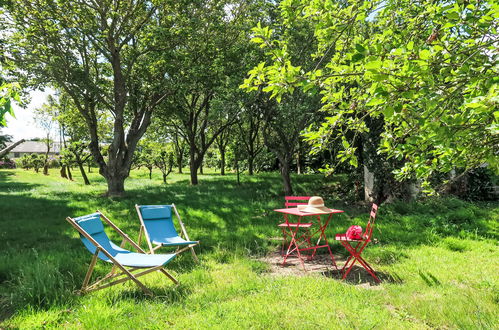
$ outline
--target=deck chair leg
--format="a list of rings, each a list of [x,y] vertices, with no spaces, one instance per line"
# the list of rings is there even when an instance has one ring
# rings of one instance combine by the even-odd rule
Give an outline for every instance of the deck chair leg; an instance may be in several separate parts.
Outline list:
[[[93,272],[97,259],[100,249],[97,248],[92,258],[88,269],[85,277],[83,283],[81,290],[83,292],[86,290],[87,286]]]
[[[123,267],[122,269],[130,279],[134,281],[142,290],[146,295],[150,295],[151,296],[153,295],[151,291],[140,281],[132,274],[127,270]]]
[[[199,263],[199,260],[194,250],[194,247],[190,247],[191,252],[196,263]]]
[[[179,283],[178,280],[177,280],[163,268],[158,269],[166,276],[171,280],[177,285]]]
[[[143,232],[143,226],[140,226],[139,234],[138,239],[138,243],[136,243],[140,246],[142,238]]]

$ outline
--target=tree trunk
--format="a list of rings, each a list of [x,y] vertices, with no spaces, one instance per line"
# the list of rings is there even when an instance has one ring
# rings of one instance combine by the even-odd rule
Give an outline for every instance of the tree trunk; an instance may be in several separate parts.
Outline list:
[[[298,151],[296,155],[297,169],[297,174],[301,174],[301,165],[300,154]]]
[[[240,185],[240,177],[239,164],[238,159],[236,156],[235,162],[235,166],[237,177],[237,184]]]
[[[178,172],[179,174],[183,174],[182,170],[183,164],[183,156],[177,155],[177,160]]]
[[[369,170],[365,164],[364,166],[364,197],[365,201],[372,202],[373,202],[374,198],[374,173],[369,171]]]
[[[69,180],[73,181],[72,175],[71,171],[70,166],[66,166],[68,177]]]
[[[253,170],[254,164],[254,160],[253,156],[249,156],[248,159],[248,171],[249,175],[253,175],[254,173],[254,168]]]
[[[83,164],[84,163],[79,162],[78,165],[79,168],[85,185],[90,185],[90,183],[84,169]]]
[[[149,178],[151,181],[152,177],[152,172],[153,168],[152,167],[148,167],[149,173]]]
[[[201,162],[199,166],[199,174],[203,175],[204,174],[203,169],[203,163]]]
[[[125,177],[115,176],[109,176],[105,179],[107,179],[108,190],[106,195],[110,197],[121,197],[123,196],[125,191],[124,189],[124,185]]]
[[[66,165],[62,165],[61,167],[60,174],[62,178],[68,179],[68,177],[66,171]]]
[[[225,175],[225,151],[222,151],[220,148],[221,156],[221,165],[220,163],[221,169],[221,174],[222,176]]]
[[[163,177],[163,183],[166,184],[167,182],[166,181],[167,175],[164,173],[162,173]]]
[[[191,185],[196,185],[198,184],[198,180],[197,171],[198,169],[193,160],[191,160],[190,165],[190,169]]]
[[[280,158],[281,174],[283,180],[284,190],[285,195],[290,196],[288,195],[293,195],[293,191],[291,183],[290,172],[290,166],[289,162],[286,158],[282,159]]]
[[[191,182],[191,185],[197,185],[198,183],[198,170],[200,163],[196,158],[195,145],[191,144],[190,146],[190,150],[189,154],[190,158],[189,163]]]

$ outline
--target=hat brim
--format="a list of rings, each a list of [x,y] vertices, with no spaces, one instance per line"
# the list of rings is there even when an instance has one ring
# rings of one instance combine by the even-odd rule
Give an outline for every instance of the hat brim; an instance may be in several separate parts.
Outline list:
[[[298,205],[298,210],[302,212],[309,213],[330,213],[331,211],[332,210],[326,207],[313,207],[306,205]]]

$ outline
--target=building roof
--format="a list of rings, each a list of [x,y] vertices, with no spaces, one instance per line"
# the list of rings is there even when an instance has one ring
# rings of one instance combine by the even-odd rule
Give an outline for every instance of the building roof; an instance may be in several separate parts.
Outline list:
[[[17,146],[9,152],[12,153],[45,153],[47,150],[46,144],[44,142],[36,141],[26,141]],[[52,142],[50,149],[50,153],[60,153],[60,144],[56,142],[54,142],[53,144]],[[8,143],[5,145],[9,146],[13,143]]]

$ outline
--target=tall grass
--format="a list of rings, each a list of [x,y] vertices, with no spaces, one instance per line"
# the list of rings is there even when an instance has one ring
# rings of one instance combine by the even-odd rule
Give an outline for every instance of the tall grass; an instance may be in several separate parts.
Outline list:
[[[200,186],[189,186],[188,175],[172,175],[165,186],[158,172],[149,181],[146,171],[135,171],[126,183],[127,195],[123,199],[102,198],[106,183],[95,172],[89,176],[93,186],[84,186],[76,175],[74,183],[58,178],[55,171],[49,176],[18,170],[0,170],[0,327],[26,328],[39,327],[100,328],[310,328],[314,327],[381,328],[492,328],[497,326],[499,294],[497,277],[499,250],[497,246],[499,211],[498,203],[471,203],[453,199],[429,199],[416,203],[398,202],[381,206],[374,235],[380,242],[365,249],[365,258],[370,261],[383,280],[380,286],[372,286],[358,268],[346,283],[329,274],[310,274],[296,277],[274,275],[260,257],[278,248],[280,242],[270,238],[280,236],[276,225],[281,218],[271,210],[282,205],[281,183],[278,174],[264,174],[253,177],[244,176],[240,187],[233,175],[222,177],[213,173],[202,176]],[[159,204],[175,202],[192,238],[202,242],[197,251],[202,263],[195,264],[188,252],[180,256],[167,266],[180,280],[180,286],[174,286],[163,276],[152,274],[143,279],[156,295],[147,298],[132,282],[83,296],[74,293],[80,287],[91,257],[79,241],[78,236],[64,220],[65,216],[78,216],[101,210],[134,239],[138,234],[138,223],[133,204]],[[321,175],[293,176],[297,194],[323,194],[328,205],[345,210],[344,214],[334,217],[327,232],[330,237],[354,224],[366,225],[368,206],[345,204],[341,193],[349,184],[340,177],[326,180]],[[109,272],[109,265],[97,263],[95,277]],[[341,245],[332,243],[335,254],[347,256]],[[119,238],[110,232],[112,240]],[[342,187],[332,191],[331,186]]]

